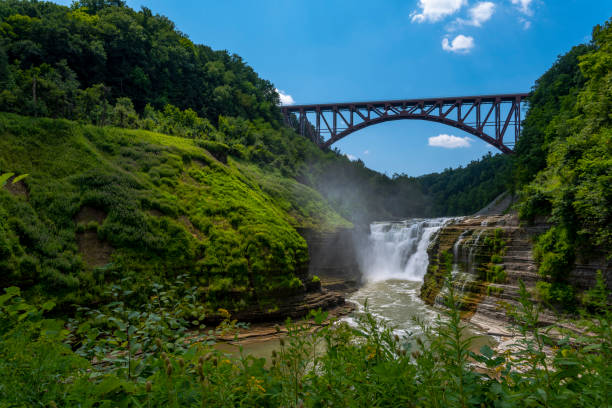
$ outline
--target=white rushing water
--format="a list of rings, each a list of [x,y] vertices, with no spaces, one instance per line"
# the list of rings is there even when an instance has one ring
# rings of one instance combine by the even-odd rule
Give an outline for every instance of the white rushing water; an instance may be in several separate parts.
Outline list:
[[[362,256],[361,265],[365,280],[369,282],[375,282],[393,279],[415,281],[421,282],[426,272],[428,264],[427,248],[432,238],[449,219],[441,218],[437,219],[413,219],[400,222],[380,222],[372,224],[367,248],[362,250]]]
[[[361,267],[366,283],[357,291],[350,296],[349,300],[356,304],[359,312],[363,311],[367,301],[369,312],[379,318],[387,321],[397,328],[398,333],[419,333],[420,329],[413,319],[417,318],[431,323],[439,312],[424,303],[419,297],[420,289],[429,263],[427,249],[437,232],[450,220],[446,218],[438,219],[413,219],[400,222],[378,222],[370,225],[371,232],[365,248],[361,248]],[[345,319],[351,324],[356,324],[353,317]]]
[[[400,222],[380,222],[371,224],[371,231],[366,247],[361,249],[362,258],[361,265],[366,283],[347,299],[357,305],[357,314],[364,311],[367,302],[369,312],[379,319],[389,322],[400,336],[409,335],[419,335],[422,331],[417,319],[428,325],[433,323],[440,313],[439,309],[435,309],[425,304],[420,297],[420,290],[429,263],[427,248],[441,228],[451,220],[447,218],[436,219],[413,219]],[[461,272],[458,264],[453,265],[453,273],[467,276],[460,281],[467,282],[472,279],[471,271],[474,262],[474,251],[471,245],[465,246],[468,234],[461,234],[453,249],[455,259],[463,258],[465,250],[469,265],[467,273]],[[490,338],[483,336],[471,327],[465,333],[466,337],[475,336],[470,348],[477,350],[484,344],[492,344]],[[352,325],[357,324],[354,316],[343,319]],[[474,238],[477,244],[480,236]]]

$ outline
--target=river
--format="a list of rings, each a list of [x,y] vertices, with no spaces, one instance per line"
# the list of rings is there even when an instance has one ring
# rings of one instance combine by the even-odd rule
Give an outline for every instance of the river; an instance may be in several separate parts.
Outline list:
[[[428,266],[427,248],[432,239],[439,230],[449,219],[440,218],[438,219],[412,219],[400,222],[378,222],[371,224],[369,237],[365,248],[360,249],[361,258],[360,262],[365,284],[347,299],[357,305],[357,313],[363,311],[367,301],[368,309],[374,316],[387,321],[396,328],[397,334],[406,333],[417,334],[421,331],[419,325],[415,322],[415,318],[431,323],[440,312],[425,304],[419,297],[420,288]],[[354,324],[354,317],[346,317],[349,323]]]
[[[435,234],[451,219],[445,218],[436,219],[413,219],[397,222],[376,222],[371,224],[369,237],[363,248],[359,248],[358,252],[361,256],[360,262],[364,284],[356,291],[348,296],[347,300],[358,306],[352,316],[346,316],[342,320],[352,325],[356,325],[356,315],[364,311],[367,303],[368,311],[379,319],[386,321],[395,328],[395,332],[401,336],[418,336],[422,331],[417,319],[427,324],[433,323],[440,314],[440,310],[432,308],[420,299],[419,293],[428,265],[427,249]],[[259,357],[267,357],[278,345],[278,339],[243,344],[244,351]],[[488,337],[481,336],[479,332],[469,328],[465,336],[476,336],[471,348],[475,350],[484,344],[491,344],[492,340]],[[231,352],[233,346],[225,345],[225,349]]]

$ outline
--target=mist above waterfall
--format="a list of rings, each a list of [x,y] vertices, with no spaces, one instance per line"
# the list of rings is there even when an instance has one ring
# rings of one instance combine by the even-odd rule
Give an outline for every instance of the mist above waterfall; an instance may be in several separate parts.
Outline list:
[[[422,281],[427,269],[428,263],[427,248],[433,236],[448,220],[446,217],[436,219],[414,219],[398,222],[379,222],[371,224],[370,228],[371,232],[360,251],[360,265],[364,281],[373,282],[394,279],[416,281]]]

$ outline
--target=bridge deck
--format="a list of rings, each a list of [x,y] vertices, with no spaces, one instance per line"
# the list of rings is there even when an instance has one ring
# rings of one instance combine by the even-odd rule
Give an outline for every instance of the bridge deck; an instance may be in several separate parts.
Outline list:
[[[296,113],[305,110],[314,110],[317,108],[333,109],[335,107],[348,107],[353,106],[357,108],[360,107],[364,108],[370,105],[376,107],[388,105],[404,105],[411,106],[422,103],[428,104],[435,103],[442,101],[446,104],[454,103],[461,100],[464,103],[474,103],[479,101],[482,103],[493,103],[498,101],[505,102],[511,102],[515,100],[518,95],[522,100],[529,96],[529,93],[520,93],[516,94],[483,95],[475,96],[468,96],[428,98],[390,100],[352,102],[326,103],[320,104],[287,105],[283,105],[281,109]]]

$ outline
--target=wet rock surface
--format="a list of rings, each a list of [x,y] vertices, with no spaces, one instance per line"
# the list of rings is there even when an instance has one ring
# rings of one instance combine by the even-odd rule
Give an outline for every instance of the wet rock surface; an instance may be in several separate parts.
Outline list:
[[[478,215],[454,220],[444,227],[432,241],[428,249],[428,253],[430,262],[421,292],[421,298],[430,305],[442,304],[445,277],[451,272],[453,289],[459,298],[464,318],[488,334],[500,337],[503,342],[515,334],[510,328],[512,320],[510,312],[519,306],[520,282],[524,284],[532,302],[539,303],[535,290],[537,282],[543,279],[538,273],[538,268],[533,255],[533,240],[535,236],[547,230],[549,225],[542,221],[530,226],[520,226],[516,213],[504,215]],[[588,263],[577,263],[574,269],[568,273],[568,281],[579,290],[589,289],[594,286],[597,270],[602,270],[609,286],[612,271],[609,263],[595,260]],[[541,303],[542,309],[539,316],[539,325],[547,325],[556,323],[560,316]],[[504,248],[495,250],[492,244],[497,236]],[[492,279],[490,272],[494,265],[501,272]]]
[[[245,310],[232,313],[232,318],[242,322],[258,323],[265,322],[281,322],[287,319],[288,317],[294,319],[306,316],[310,311],[319,309],[326,310],[337,308],[346,304],[343,293],[322,288],[319,290],[300,294],[280,300],[273,308],[264,308],[258,305],[253,305]],[[215,323],[217,322],[207,322],[207,324]]]
[[[333,231],[318,231],[310,229],[303,229],[297,230],[307,242],[310,260],[309,271],[309,276],[317,276],[323,280],[330,280],[338,283],[344,281],[348,286],[359,285],[362,275],[359,267],[357,250],[360,240],[366,239],[369,232],[369,227],[356,226],[353,228],[340,228]]]

